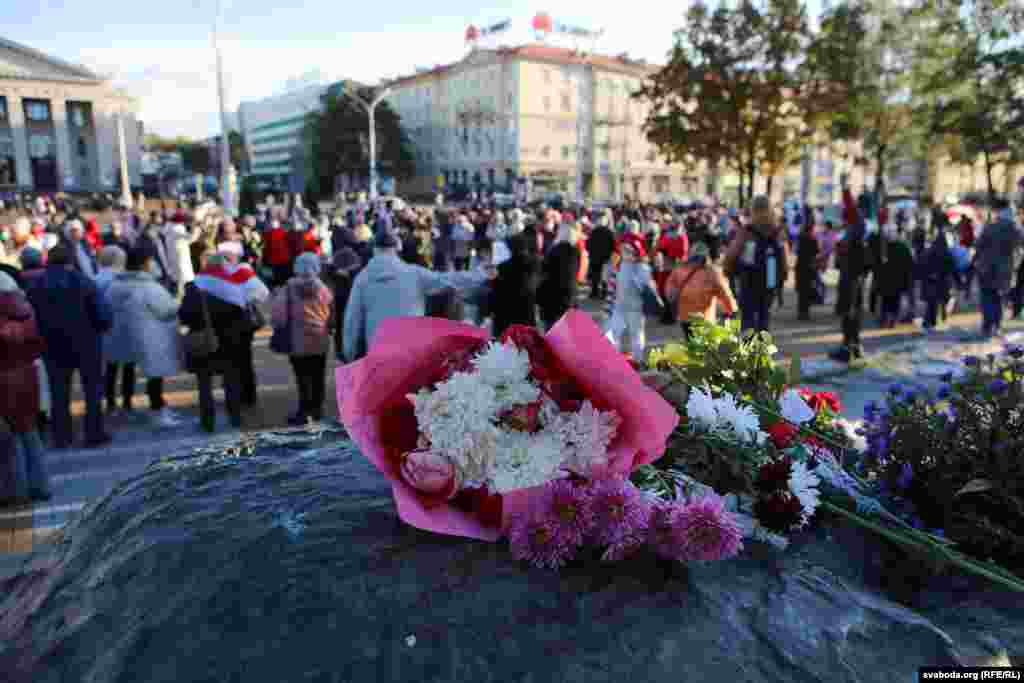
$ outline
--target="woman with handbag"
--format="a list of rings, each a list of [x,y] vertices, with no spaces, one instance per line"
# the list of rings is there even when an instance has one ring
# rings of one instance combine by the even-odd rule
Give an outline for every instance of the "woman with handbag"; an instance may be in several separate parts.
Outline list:
[[[234,276],[238,271],[232,268],[228,256],[222,253],[205,254],[206,267],[187,288],[179,312],[179,320],[190,329],[183,341],[187,369],[196,374],[199,391],[200,420],[203,430],[213,433],[216,423],[215,407],[212,390],[213,376],[222,375],[226,408],[232,426],[237,429],[242,426],[242,368],[251,343],[251,322],[247,309],[248,299],[244,284]]]
[[[704,242],[696,242],[690,250],[687,260],[673,271],[666,282],[665,288],[666,296],[674,318],[680,323],[684,338],[689,338],[692,317],[700,317],[713,323],[716,318],[717,306],[720,302],[724,315],[734,315],[737,309],[737,304],[727,279],[723,273],[712,265],[709,259],[709,249]]]
[[[241,358],[242,406],[253,407],[257,400],[256,382],[254,360],[252,348],[256,332],[266,326],[266,321],[261,307],[269,300],[270,292],[251,266],[241,262],[244,252],[241,243],[234,241],[220,243],[216,251],[226,260],[224,274],[229,281],[240,286],[245,295],[245,306],[248,323],[246,341]]]
[[[326,357],[332,329],[333,296],[329,288],[320,280],[321,260],[315,253],[304,253],[297,258],[294,265],[295,275],[273,296],[271,320],[274,332],[271,342],[271,350],[288,355],[295,375],[299,398],[298,411],[287,419],[290,425],[296,426],[318,421],[322,418],[326,387]]]

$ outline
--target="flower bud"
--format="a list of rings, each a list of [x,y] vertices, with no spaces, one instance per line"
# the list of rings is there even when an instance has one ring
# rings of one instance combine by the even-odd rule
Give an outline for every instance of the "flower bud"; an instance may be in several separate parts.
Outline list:
[[[459,478],[457,470],[449,458],[442,454],[432,450],[416,449],[403,455],[400,469],[403,480],[412,487],[423,494],[451,499],[459,492]]]

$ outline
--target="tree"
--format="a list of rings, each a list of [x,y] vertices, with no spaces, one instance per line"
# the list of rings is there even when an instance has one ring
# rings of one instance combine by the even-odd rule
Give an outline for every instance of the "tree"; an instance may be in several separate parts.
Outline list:
[[[820,30],[811,45],[806,66],[809,78],[817,84],[815,91],[821,100],[816,112],[817,120],[832,141],[862,144],[865,157],[875,164],[876,192],[883,193],[888,164],[894,156],[915,151],[923,137],[909,98],[910,72],[914,59],[915,35],[919,27],[912,14],[890,0],[846,0],[823,13]]]
[[[192,140],[185,136],[165,137],[155,133],[146,133],[144,137],[144,147],[152,151],[171,152],[177,151],[180,147],[192,144]]]
[[[701,2],[687,10],[685,27],[677,30],[669,62],[634,96],[648,99],[653,107],[643,126],[648,138],[671,163],[693,164],[702,160],[713,168],[725,163],[740,175],[740,203],[751,197],[758,170],[778,166],[796,153],[809,131],[806,90],[801,69],[810,35],[805,8],[800,0],[742,0],[735,6],[719,6],[713,11]]]
[[[1001,161],[1005,164],[1018,163],[1024,156],[1024,47],[1014,38],[1015,32],[1024,27],[1024,7],[1002,0],[966,0],[937,3],[933,0],[920,0],[915,10],[925,18],[930,31],[929,39],[920,45],[920,61],[928,68],[918,68],[915,73],[915,87],[924,103],[920,110],[927,119],[930,133],[951,140],[950,152],[953,160],[972,165],[980,157],[985,163],[988,196],[994,197],[993,167]]]
[[[368,173],[369,161],[368,132],[369,122],[368,115],[362,105],[345,96],[329,95],[324,98],[322,108],[307,115],[303,136],[302,149],[297,151],[298,160],[304,159],[307,176],[306,186],[312,196],[321,199],[333,197],[337,177],[344,173],[361,176]],[[378,149],[377,160],[380,171],[400,179],[411,177],[415,173],[414,157],[408,137],[401,128],[399,115],[385,102],[380,102],[375,111],[376,135]],[[369,89],[363,89],[359,94],[368,102],[375,94]]]

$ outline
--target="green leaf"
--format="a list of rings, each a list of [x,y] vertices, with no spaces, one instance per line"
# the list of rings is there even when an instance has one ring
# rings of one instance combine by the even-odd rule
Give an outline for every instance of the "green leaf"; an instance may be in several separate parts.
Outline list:
[[[789,368],[789,378],[788,382],[790,386],[796,386],[800,384],[801,380],[801,361],[799,353],[794,353]]]

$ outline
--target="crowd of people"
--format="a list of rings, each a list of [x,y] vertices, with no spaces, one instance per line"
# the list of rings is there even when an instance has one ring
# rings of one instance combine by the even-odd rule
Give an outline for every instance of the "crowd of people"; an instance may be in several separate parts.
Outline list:
[[[73,375],[78,372],[85,404],[84,446],[99,447],[111,442],[104,418],[119,411],[133,411],[138,375],[145,376],[148,404],[158,428],[173,428],[182,422],[165,399],[165,380],[186,371],[196,376],[201,427],[215,431],[214,378],[221,377],[229,425],[241,428],[244,409],[258,401],[252,342],[260,328],[272,328],[271,350],[288,356],[295,375],[297,406],[288,423],[299,425],[323,418],[328,353],[348,362],[366,355],[380,322],[395,316],[436,316],[488,325],[497,337],[514,323],[550,328],[586,295],[606,309],[609,341],[638,359],[645,353],[647,320],[655,318],[687,335],[694,315],[708,320],[738,316],[744,330],[767,331],[788,281],[794,278],[799,319],[809,321],[813,307],[827,303],[822,273],[834,266],[840,273],[835,313],[841,320],[844,344],[831,355],[846,362],[862,355],[860,336],[865,301],[883,327],[909,322],[923,303],[923,328],[930,331],[979,285],[984,335],[999,334],[1007,294],[1015,316],[1024,308],[1024,264],[1017,268],[1016,286],[1011,287],[1021,235],[1010,205],[995,205],[995,218],[976,235],[973,224],[962,221],[956,233],[943,212],[889,212],[868,192],[856,198],[845,190],[841,218],[830,222],[811,206],[785,212],[756,196],[747,211],[714,206],[660,207],[629,201],[618,207],[569,211],[524,207],[503,210],[487,204],[412,208],[399,201],[370,203],[363,196],[324,213],[307,210],[298,197],[235,220],[213,206],[145,212],[120,209],[107,227],[74,206],[57,208],[43,198],[21,210],[12,224],[0,227],[0,399],[15,500],[49,496],[42,452],[46,435],[53,449],[69,448],[75,443],[70,408]]]

